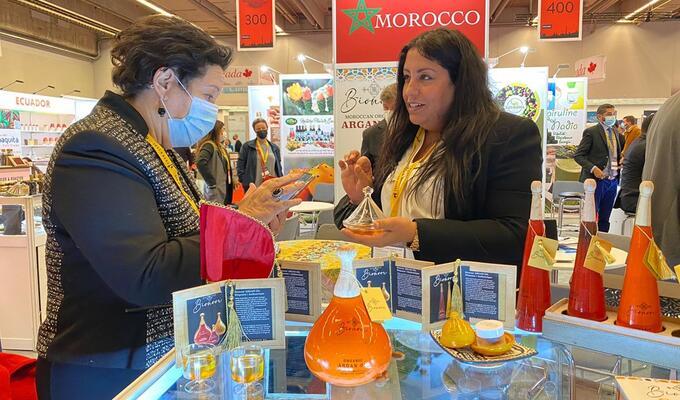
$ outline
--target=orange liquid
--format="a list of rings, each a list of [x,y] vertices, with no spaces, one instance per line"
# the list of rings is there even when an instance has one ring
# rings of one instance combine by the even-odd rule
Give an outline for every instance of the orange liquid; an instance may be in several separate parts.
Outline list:
[[[528,262],[533,244],[536,235],[544,236],[545,227],[542,220],[529,220],[530,225],[526,235],[519,291],[516,318],[518,328],[526,331],[537,332],[542,332],[542,319],[545,314],[545,310],[550,307],[550,279],[548,271],[529,266]]]
[[[324,381],[339,386],[356,386],[365,384],[372,381],[386,371],[391,359],[392,349],[389,337],[382,325],[371,321],[361,296],[350,298],[344,298],[334,297],[328,307],[315,323],[310,331],[305,343],[304,353],[305,361],[309,369],[315,376]]]
[[[234,382],[245,384],[255,382],[263,378],[264,374],[264,361],[262,355],[245,355],[240,357],[232,357],[230,365],[231,375]]]
[[[183,377],[190,380],[205,379],[212,378],[215,374],[216,368],[216,358],[212,353],[206,352],[205,354],[195,355],[188,357],[183,357]]]
[[[628,256],[621,300],[618,312],[616,324],[626,327],[654,332],[662,332],[660,302],[656,279],[646,267],[643,260],[650,243],[647,236],[652,237],[652,228],[648,226],[635,226],[631,240],[630,250]]]
[[[584,267],[584,263],[586,256],[592,237],[591,233],[596,234],[597,230],[597,223],[583,221],[580,226],[576,257],[573,274],[571,280],[568,308],[568,314],[576,317],[598,321],[603,321],[607,318],[604,299],[604,292],[603,277],[598,273]]]
[[[386,231],[383,229],[366,228],[352,227],[348,227],[347,229],[354,233],[359,235],[370,236],[376,236],[384,233]]]

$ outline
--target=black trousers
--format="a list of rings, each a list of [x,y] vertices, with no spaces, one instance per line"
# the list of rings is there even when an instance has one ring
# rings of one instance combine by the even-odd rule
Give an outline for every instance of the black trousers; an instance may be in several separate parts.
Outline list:
[[[64,399],[75,400],[81,399],[86,400],[109,400],[116,396],[141,374],[143,370],[89,367],[84,365],[51,362],[38,357],[36,369],[36,386],[39,400],[60,400]]]

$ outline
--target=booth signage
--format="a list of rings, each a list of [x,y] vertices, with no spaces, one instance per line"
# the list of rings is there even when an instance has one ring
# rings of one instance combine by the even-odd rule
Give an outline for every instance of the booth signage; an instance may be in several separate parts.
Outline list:
[[[75,102],[70,99],[29,94],[14,92],[0,91],[0,109],[14,110],[56,114],[62,114],[75,115]]]
[[[582,20],[583,0],[539,0],[539,36],[540,40],[567,41],[581,40],[582,36]]]
[[[440,0],[425,1],[387,0],[334,0],[334,24],[335,30],[334,39],[336,58],[336,63],[383,62],[397,61],[402,47],[420,33],[440,27],[444,27],[462,32],[474,43],[482,56],[486,56],[488,45],[488,0],[463,0],[456,2]]]
[[[236,3],[237,22],[238,51],[250,50],[264,50],[273,48],[275,39],[275,9],[274,0],[238,0]]]
[[[22,155],[21,134],[19,129],[0,129],[0,149],[10,149],[14,155]]]

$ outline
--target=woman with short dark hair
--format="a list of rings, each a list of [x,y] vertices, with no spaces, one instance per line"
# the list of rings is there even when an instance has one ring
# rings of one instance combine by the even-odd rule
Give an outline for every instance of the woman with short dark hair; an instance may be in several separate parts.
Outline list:
[[[367,158],[354,151],[340,161],[342,182],[347,195],[335,209],[336,224],[342,228],[342,222],[363,198],[362,190],[366,185],[375,188],[374,197],[388,218],[379,221],[378,226],[384,232],[369,236],[344,230],[351,239],[371,246],[406,245],[413,251],[416,258],[441,263],[457,259],[510,264],[521,266],[523,244],[529,217],[531,197],[530,187],[532,180],[541,180],[541,148],[539,131],[533,121],[500,111],[494,102],[487,84],[487,67],[471,42],[461,32],[440,28],[420,34],[404,47],[400,55],[397,78],[398,92],[396,107],[388,124],[386,136],[375,169]]]
[[[38,341],[37,387],[40,399],[110,399],[174,346],[171,292],[202,284],[199,271],[199,203],[201,197],[184,163],[172,148],[191,146],[214,126],[217,116],[216,100],[222,89],[225,69],[231,61],[231,50],[219,44],[207,33],[180,18],[155,15],[138,20],[116,36],[110,55],[114,64],[113,81],[123,94],[106,92],[90,114],[67,129],[57,143],[48,167],[43,198],[43,216],[47,237],[46,252],[48,283],[47,316],[40,329]],[[271,195],[274,190],[291,182],[291,177],[270,181],[250,194],[239,204],[239,210],[276,230],[293,202],[278,201]]]

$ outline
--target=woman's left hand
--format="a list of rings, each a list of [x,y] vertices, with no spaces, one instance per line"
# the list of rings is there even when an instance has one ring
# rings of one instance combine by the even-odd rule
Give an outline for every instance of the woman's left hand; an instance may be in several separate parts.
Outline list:
[[[392,217],[379,220],[375,222],[378,228],[384,230],[384,232],[370,236],[357,234],[347,229],[342,229],[343,234],[353,241],[372,247],[380,247],[405,244],[413,241],[416,233],[416,223],[408,218],[402,217]]]
[[[274,235],[275,236],[279,233],[287,218],[288,212],[290,211],[286,210],[285,210],[274,217],[268,225],[270,229]]]

